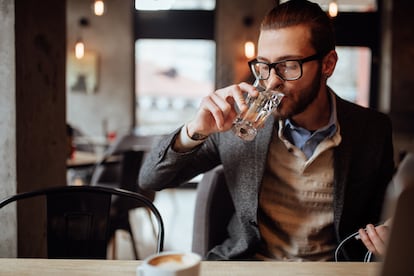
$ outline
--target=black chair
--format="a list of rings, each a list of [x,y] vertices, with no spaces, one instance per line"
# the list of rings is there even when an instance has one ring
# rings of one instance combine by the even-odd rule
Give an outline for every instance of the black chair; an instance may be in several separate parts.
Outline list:
[[[234,213],[234,206],[226,184],[222,166],[220,166],[204,174],[202,180],[198,183],[197,188],[195,207],[193,230],[192,251],[201,255],[204,256],[216,245],[221,244],[228,236],[227,227],[231,218]]]
[[[117,188],[139,193],[145,195],[152,203],[155,198],[155,191],[147,191],[140,189],[137,182],[138,176],[144,156],[151,146],[154,141],[158,136],[141,136],[131,133],[119,137],[106,151],[101,159],[96,165],[93,171],[90,183],[91,186],[99,186]],[[127,231],[130,235],[135,256],[138,257],[138,250],[136,246],[136,240],[129,223],[128,211],[134,209],[142,207],[141,203],[130,200],[117,200],[114,204],[117,208],[113,216],[112,222],[114,226],[111,230],[111,235],[115,235],[115,230],[122,229]],[[155,233],[155,225],[152,225]],[[148,217],[151,218],[150,213],[148,213]]]
[[[131,133],[120,137],[106,150],[102,158],[95,166],[91,179],[91,185],[96,185],[113,186],[134,191],[139,187],[136,184],[137,178],[142,161],[146,152],[150,149],[152,144],[159,136],[144,136],[136,135]],[[152,197],[148,193],[147,196]]]
[[[36,197],[40,197],[44,198],[47,224],[47,254],[48,258],[104,259],[106,258],[107,252],[107,245],[111,236],[113,226],[112,220],[113,214],[119,214],[119,207],[114,204],[114,198],[123,199],[133,201],[149,210],[155,217],[158,225],[157,238],[157,247],[154,253],[158,253],[163,251],[164,238],[164,226],[162,218],[159,212],[150,200],[141,194],[121,189],[95,186],[61,186],[57,187],[47,188],[29,192],[21,193],[8,197],[0,202],[0,209],[13,202]]]

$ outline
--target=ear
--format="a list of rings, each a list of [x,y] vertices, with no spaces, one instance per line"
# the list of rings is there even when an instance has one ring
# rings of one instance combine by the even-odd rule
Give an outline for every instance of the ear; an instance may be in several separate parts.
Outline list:
[[[323,59],[322,70],[322,74],[327,78],[328,78],[333,74],[338,58],[337,54],[335,50],[331,50]]]

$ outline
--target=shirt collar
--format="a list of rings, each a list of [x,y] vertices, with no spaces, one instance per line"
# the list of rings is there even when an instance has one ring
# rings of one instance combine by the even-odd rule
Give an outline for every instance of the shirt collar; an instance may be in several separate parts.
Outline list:
[[[330,101],[331,112],[330,117],[328,124],[321,128],[315,131],[314,133],[318,133],[328,131],[329,135],[327,136],[331,136],[334,135],[337,128],[337,115],[336,100],[335,95],[331,89],[329,87],[329,92],[328,94]],[[289,118],[285,120],[285,129],[289,131],[296,131],[300,133],[310,133],[310,131],[296,125],[295,125]]]

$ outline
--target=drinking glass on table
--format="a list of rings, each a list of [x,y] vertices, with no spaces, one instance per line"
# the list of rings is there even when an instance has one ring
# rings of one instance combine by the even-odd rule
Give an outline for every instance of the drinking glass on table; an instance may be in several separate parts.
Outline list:
[[[232,129],[235,134],[242,139],[247,141],[251,141],[256,137],[258,129],[263,125],[265,121],[279,105],[284,95],[283,93],[269,89],[266,89],[262,79],[257,78],[253,85],[256,87],[260,94],[256,97],[251,97],[249,94],[246,99],[246,103],[248,107],[247,111],[240,114],[239,115],[234,122]]]

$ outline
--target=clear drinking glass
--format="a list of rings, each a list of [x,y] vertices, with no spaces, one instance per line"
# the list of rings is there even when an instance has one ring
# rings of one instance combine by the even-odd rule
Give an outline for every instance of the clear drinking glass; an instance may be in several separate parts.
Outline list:
[[[232,129],[235,134],[242,139],[248,141],[252,141],[256,137],[258,129],[262,126],[265,121],[273,111],[277,108],[281,101],[284,96],[283,93],[264,88],[266,87],[261,80],[256,79],[253,85],[258,89],[259,93],[258,97],[251,97],[249,94],[246,99],[246,103],[248,107],[247,111],[240,114],[234,121]]]

